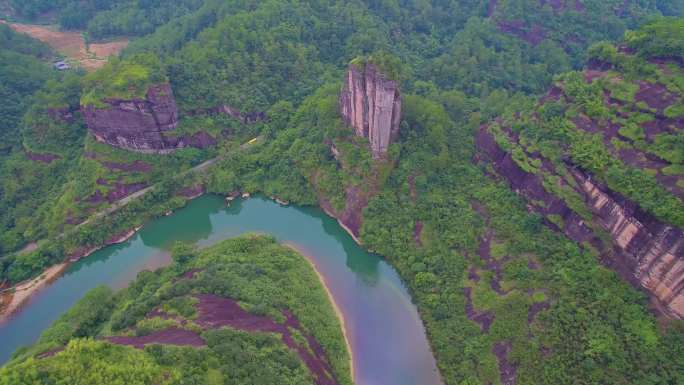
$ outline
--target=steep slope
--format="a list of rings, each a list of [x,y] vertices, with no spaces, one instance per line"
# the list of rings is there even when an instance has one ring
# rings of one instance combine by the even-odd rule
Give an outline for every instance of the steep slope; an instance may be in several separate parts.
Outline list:
[[[117,294],[105,287],[94,289],[43,334],[37,344],[18,353],[11,362],[0,370],[0,384],[51,384],[57,382],[103,384],[122,381],[139,384],[167,384],[197,381],[204,383],[266,383],[332,385],[351,384],[349,357],[339,323],[317,276],[304,257],[266,237],[247,236],[226,241],[200,252],[180,243],[174,250],[175,265],[158,271],[142,273],[128,288]]]
[[[637,41],[638,35],[628,35],[627,45],[616,48],[605,44],[593,47],[591,65],[582,73],[571,73],[560,77],[554,88],[533,107],[481,128],[477,136],[477,144],[484,160],[492,163],[493,170],[528,200],[531,209],[545,215],[550,225],[597,252],[607,264],[614,267],[627,280],[643,287],[659,301],[662,310],[679,318],[684,317],[684,165],[684,67],[681,63],[681,52],[667,43],[667,37],[661,33],[648,34],[648,39],[659,39],[666,50],[647,52],[648,43]],[[651,30],[664,27],[662,22],[646,28]],[[676,21],[667,21],[671,28],[678,29]]]
[[[140,152],[155,153],[166,153],[178,147],[178,143],[171,143],[163,136],[163,132],[175,129],[178,124],[178,113],[174,96],[161,64],[155,57],[139,55],[125,61],[115,61],[101,70],[85,78],[85,89],[81,101],[81,111],[90,131],[97,140],[121,148]]]
[[[20,127],[21,119],[29,105],[29,97],[42,86],[44,82],[52,77],[52,72],[44,60],[51,53],[48,47],[26,36],[16,33],[4,24],[0,24],[0,95],[3,101],[0,111],[0,156],[7,155],[13,147],[20,143]]]

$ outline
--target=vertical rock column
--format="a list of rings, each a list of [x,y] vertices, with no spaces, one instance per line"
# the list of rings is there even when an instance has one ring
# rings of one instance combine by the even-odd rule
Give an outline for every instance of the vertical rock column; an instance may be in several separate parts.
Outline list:
[[[386,154],[389,146],[398,136],[401,117],[401,98],[397,82],[388,78],[383,74],[373,64],[369,63],[362,69],[353,64],[349,66],[344,86],[339,99],[341,117],[346,123],[354,128],[356,135],[368,138],[375,158],[380,158]]]

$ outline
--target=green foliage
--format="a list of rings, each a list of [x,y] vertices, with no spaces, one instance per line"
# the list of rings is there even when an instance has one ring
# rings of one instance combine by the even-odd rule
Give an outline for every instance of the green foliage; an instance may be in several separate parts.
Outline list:
[[[673,119],[678,119],[684,117],[684,103],[678,103],[680,104],[675,104],[670,106],[666,108],[664,112],[667,117]]]
[[[103,322],[108,319],[110,314],[113,309],[114,301],[113,293],[110,288],[102,286],[92,290],[85,295],[77,304],[64,314],[51,326],[43,332],[38,342],[40,344],[47,344],[52,347],[66,345],[71,339],[97,335],[100,327]]]
[[[87,32],[90,37],[97,39],[114,36],[142,36],[153,32],[158,27],[197,10],[206,1],[198,0],[175,0],[172,5],[160,0],[148,0],[144,1],[122,1],[120,5],[97,12],[89,19],[85,20],[87,24],[80,24],[86,27]],[[69,28],[60,18],[60,25]],[[75,14],[80,17],[84,13],[80,12]],[[70,15],[66,9],[63,14]],[[74,8],[77,3],[72,3]],[[74,27],[83,28],[78,26]]]
[[[630,31],[626,33],[625,38],[628,45],[632,48],[636,50],[639,55],[649,58],[654,57],[672,57],[684,59],[684,19],[680,18],[660,18],[645,24],[638,31]]]
[[[604,104],[605,81],[586,82],[581,73],[571,72],[556,78],[570,100],[544,104],[535,120],[529,112],[557,74],[582,66],[585,46],[597,41],[614,40],[665,5],[661,1],[583,0],[584,12],[569,6],[559,11],[535,1],[499,1],[486,18],[491,1],[333,1],[325,2],[208,0],[173,2],[177,7],[160,7],[158,1],[79,2],[80,14],[72,1],[29,0],[16,7],[25,17],[59,7],[62,26],[87,29],[91,38],[122,34],[150,34],[133,42],[123,57],[85,78],[81,102],[98,106],[108,97],[141,97],[152,82],[170,81],[184,117],[175,134],[198,132],[227,133],[236,140],[222,142],[216,152],[190,150],[159,159],[117,151],[88,139],[64,151],[68,156],[49,165],[27,163],[21,154],[13,154],[2,166],[2,251],[19,249],[26,241],[61,233],[66,215],[84,219],[91,208],[82,201],[97,190],[96,180],[163,181],[148,195],[33,252],[0,258],[0,279],[18,282],[63,259],[77,247],[102,244],[113,233],[128,229],[185,203],[174,194],[182,187],[203,182],[211,192],[258,191],[300,204],[329,203],[335,211],[345,209],[347,188],[373,189],[360,233],[365,246],[386,256],[399,272],[418,305],[445,384],[494,383],[500,380],[491,346],[504,340],[513,344],[509,358],[518,368],[518,383],[681,383],[681,329],[661,333],[646,310],[644,297],[620,281],[588,252],[543,226],[540,216],[528,213],[524,202],[505,186],[491,180],[471,162],[475,155],[473,132],[496,115],[521,138],[520,147],[507,146],[530,172],[544,166],[532,154],[537,152],[557,165],[568,159],[667,222],[681,223],[681,206],[646,172],[619,164],[600,134],[579,133],[571,119],[585,115],[601,123],[618,122],[614,108]],[[278,317],[280,309],[290,308],[333,357],[336,373],[346,377],[347,364],[337,324],[318,287],[310,269],[296,268],[293,257],[269,241],[241,240],[205,252],[177,247],[174,266],[159,273],[143,273],[129,289],[113,297],[111,318],[100,320],[106,307],[67,316],[50,329],[34,353],[78,335],[98,337],[139,324],[143,334],[167,324],[143,319],[157,305],[192,320],[191,290],[231,295],[253,312]],[[203,334],[208,348],[147,347],[142,359],[156,383],[229,383],[306,383],[310,380],[298,359],[273,337],[224,330]],[[356,138],[337,116],[337,100],[343,68],[350,58],[371,56],[388,68],[399,66],[405,96],[400,140],[392,146],[386,163],[373,163],[364,138]],[[24,143],[28,148],[57,149],[57,144],[77,136],[80,119],[68,127],[45,119],[45,105],[72,105],[80,89],[50,82],[25,119]],[[587,56],[609,63],[626,79],[611,90],[616,99],[631,105],[635,92],[633,80],[647,76],[678,92],[680,80],[662,75],[644,59],[619,52],[614,45],[599,43]],[[682,163],[681,135],[659,134],[648,144],[639,122],[630,120],[621,133],[667,161]],[[652,31],[626,35],[630,45],[646,58],[678,45],[677,30],[660,22],[649,24]],[[60,361],[60,354],[52,358],[12,363],[0,377],[30,383],[49,377],[42,365]],[[82,156],[84,150],[112,161],[143,160],[154,164],[153,176],[109,173],[98,161]],[[248,127],[227,119],[203,115],[201,111],[228,104],[245,112],[268,111],[269,121]],[[490,231],[496,238],[494,254],[501,263],[502,296],[491,288],[494,274],[477,255],[481,238]],[[496,315],[489,333],[485,333],[465,315],[464,287],[473,288],[473,305]],[[215,153],[223,155],[205,177],[168,177]],[[583,201],[545,174],[545,185],[579,213]],[[203,268],[198,285],[171,281],[190,266]],[[234,152],[234,145],[261,134],[267,139],[253,151]],[[549,308],[528,325],[528,308],[538,301],[549,301]],[[482,274],[479,283],[466,278],[470,267]],[[122,359],[111,367],[137,373]],[[525,35],[537,31],[543,38],[533,45]],[[520,24],[520,31],[505,32],[507,23]],[[28,96],[40,86],[42,80],[25,89]],[[674,117],[680,112],[673,106],[665,112]],[[505,143],[507,134],[500,130],[497,140]],[[93,357],[108,362],[95,347]],[[541,265],[532,269],[530,259]]]
[[[139,54],[122,61],[116,58],[111,59],[109,63],[99,70],[90,74],[83,79],[84,89],[81,99],[81,105],[92,105],[100,108],[104,107],[106,99],[118,99],[123,100],[144,99],[150,85],[168,82],[164,69],[158,57],[152,54]]]
[[[60,79],[48,81],[43,88],[34,95],[32,104],[24,116],[23,144],[26,149],[39,153],[57,154],[65,158],[74,157],[79,154],[82,148],[85,129],[79,110],[79,103],[81,92],[81,75],[76,73],[68,73]]]
[[[52,357],[45,359],[30,359],[0,368],[0,385],[19,385],[50,384],[61,383],[98,385],[113,384],[119,385],[130,384],[140,385],[149,384],[171,384],[178,378],[175,368],[163,368],[150,357],[141,351],[128,347],[111,345],[105,342],[88,339],[75,339],[70,341],[66,348]]]
[[[159,0],[146,0],[142,1],[130,0],[89,0],[85,1],[67,0],[30,0],[26,1],[10,0],[11,6],[18,15],[29,20],[43,19],[43,13],[53,13],[56,20],[62,29],[73,30],[86,30],[88,35],[92,38],[98,39],[115,36],[138,36],[151,33],[159,26],[196,10],[205,2],[201,0],[177,0],[170,6],[166,3]]]
[[[406,71],[400,59],[387,51],[379,51],[367,57],[357,57],[349,63],[362,69],[365,65],[370,64],[376,66],[380,73],[387,77],[389,79],[401,82],[406,76],[405,71]]]
[[[114,295],[109,288],[97,288],[90,292],[43,334],[36,345],[25,350],[0,371],[0,384],[46,384],[61,383],[106,384],[159,384],[226,379],[232,384],[313,384],[311,375],[295,351],[288,348],[278,336],[268,333],[252,333],[226,328],[203,331],[191,322],[195,315],[196,293],[210,293],[235,299],[248,311],[272,317],[276,321],[284,319],[282,310],[290,310],[304,327],[301,332],[315,337],[326,353],[339,384],[352,384],[349,372],[349,357],[338,320],[316,274],[305,258],[290,248],[277,244],[274,239],[260,236],[245,236],[222,242],[210,248],[194,252],[195,258],[181,261],[177,257],[173,266],[154,272],[142,272],[128,288]],[[157,345],[147,346],[144,351],[93,340],[126,332],[130,326],[135,326],[135,335],[140,336],[171,327],[183,327],[200,333],[207,347],[198,348]],[[145,316],[156,306],[174,319]],[[195,278],[191,280],[179,276],[191,269],[196,269]],[[36,358],[40,354],[55,349],[59,352],[50,357]],[[89,367],[97,372],[83,373]]]
[[[0,98],[3,102],[0,106],[0,157],[4,156],[20,143],[20,129],[22,116],[30,104],[30,96],[41,87],[46,80],[51,79],[54,75],[46,63],[42,62],[41,58],[47,56],[50,52],[48,48],[40,43],[25,36],[14,32],[6,25],[0,23]]]
[[[183,265],[187,263],[195,257],[196,253],[195,248],[190,245],[180,242],[176,242],[173,246],[171,255],[174,262],[178,264]]]

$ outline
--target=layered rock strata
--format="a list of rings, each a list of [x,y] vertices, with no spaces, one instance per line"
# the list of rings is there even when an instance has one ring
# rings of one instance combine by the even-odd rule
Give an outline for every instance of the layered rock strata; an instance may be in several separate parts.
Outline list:
[[[372,63],[368,63],[362,68],[351,64],[348,69],[343,89],[339,98],[339,107],[341,116],[346,123],[354,128],[356,135],[368,138],[370,143],[371,149],[374,157],[379,158],[386,154],[389,146],[398,137],[401,115],[401,96],[399,90],[398,83],[394,80],[389,79],[383,74]]]
[[[145,99],[135,99],[129,100],[113,99],[105,100],[106,107],[102,108],[91,105],[82,106],[81,109],[89,130],[98,141],[123,149],[144,153],[166,154],[180,148],[193,147],[202,149],[216,145],[217,139],[202,130],[191,135],[177,136],[168,133],[178,126],[178,111],[172,89],[169,84],[159,84],[149,87]],[[254,119],[251,115],[244,119]]]
[[[112,99],[105,100],[106,107],[90,105],[80,106],[89,130],[98,141],[117,147],[138,152],[151,153],[166,153],[184,145],[177,139],[168,139],[164,137],[163,132],[175,129],[178,123],[178,112],[173,92],[169,84],[158,84],[149,87],[144,99],[134,99],[130,100]]]
[[[565,201],[545,190],[542,178],[538,175],[524,171],[515,161],[511,154],[501,149],[486,127],[481,127],[476,139],[480,159],[490,162],[496,174],[504,178],[515,191],[527,199],[530,209],[540,213],[547,218],[554,216],[561,218],[560,224],[550,222],[546,223],[562,231],[570,238],[580,243],[587,243],[597,248],[608,266],[614,269],[624,278],[636,286],[643,288],[656,299],[661,311],[677,318],[684,319],[684,233],[681,229],[662,223],[640,210],[637,205],[596,182],[587,173],[568,165],[575,183],[568,184],[579,186],[574,190],[581,195],[593,218],[588,222],[569,207]],[[604,244],[598,231],[605,231],[610,237],[613,244]]]

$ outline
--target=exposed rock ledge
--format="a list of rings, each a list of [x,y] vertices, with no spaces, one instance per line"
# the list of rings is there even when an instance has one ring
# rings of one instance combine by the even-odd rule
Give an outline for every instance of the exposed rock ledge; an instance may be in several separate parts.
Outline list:
[[[583,172],[574,168],[570,168],[573,176],[580,186],[578,193],[582,195],[587,206],[593,215],[593,223],[587,224],[559,198],[544,189],[541,178],[537,175],[526,172],[518,166],[511,156],[499,147],[490,133],[483,127],[477,135],[476,142],[480,153],[488,158],[497,174],[506,179],[513,189],[528,200],[530,208],[546,216],[557,215],[563,219],[562,231],[570,238],[578,242],[588,242],[599,250],[606,264],[635,286],[643,288],[657,300],[659,311],[680,319],[684,318],[684,232],[680,229],[660,222],[644,212],[635,204],[593,181],[591,177]],[[612,245],[605,245],[591,227],[604,229],[612,237]],[[534,202],[543,202],[544,206],[539,206]],[[553,228],[558,226],[549,223]]]
[[[609,232],[617,248],[615,252],[617,257],[624,255],[626,261],[637,281],[679,318],[684,318],[684,233],[681,229],[661,223],[642,212],[632,203],[618,196],[594,182],[588,176],[576,170],[572,173],[582,187],[588,204],[602,228]]]
[[[98,141],[123,149],[144,153],[153,153],[162,154],[169,153],[177,149],[186,147],[205,148],[216,144],[216,139],[202,131],[191,136],[177,137],[163,134],[176,128],[178,124],[178,110],[171,86],[167,83],[150,86],[144,99],[133,99],[129,100],[115,99],[106,100],[104,108],[92,105],[80,106],[89,130]]]
[[[368,138],[374,157],[378,158],[387,153],[389,145],[398,137],[401,117],[401,97],[397,81],[386,78],[372,63],[367,63],[362,69],[353,64],[349,65],[344,86],[339,98],[339,107],[341,116],[346,123],[354,128],[356,135]]]

